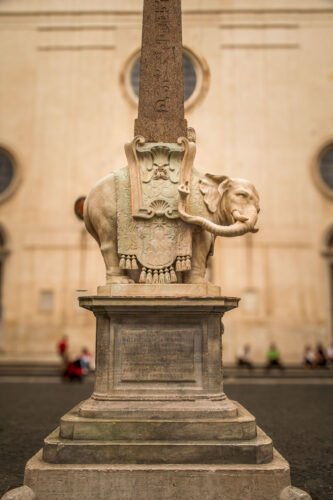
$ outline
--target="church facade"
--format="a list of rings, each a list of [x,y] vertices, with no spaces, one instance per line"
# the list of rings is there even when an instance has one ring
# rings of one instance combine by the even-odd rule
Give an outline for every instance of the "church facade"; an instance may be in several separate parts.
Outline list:
[[[209,271],[209,279],[222,287],[223,295],[242,297],[240,305],[225,321],[224,354],[225,362],[233,362],[239,347],[250,343],[254,362],[263,363],[268,345],[276,342],[285,363],[300,363],[305,345],[321,343],[326,347],[332,342],[333,316],[333,9],[330,0],[204,0],[183,0],[183,54],[185,111],[188,124],[197,131],[196,166],[200,171],[245,178],[254,183],[260,195],[259,234],[234,238],[218,238]],[[2,72],[0,83],[0,320],[0,356],[55,356],[57,339],[67,334],[73,355],[84,346],[94,349],[94,321],[89,312],[77,307],[77,296],[95,293],[97,286],[105,282],[104,265],[95,241],[87,233],[81,218],[82,200],[99,179],[126,164],[123,144],[133,139],[133,125],[136,117],[140,58],[142,1],[83,0],[79,2],[56,0],[4,0],[0,7],[0,33]]]

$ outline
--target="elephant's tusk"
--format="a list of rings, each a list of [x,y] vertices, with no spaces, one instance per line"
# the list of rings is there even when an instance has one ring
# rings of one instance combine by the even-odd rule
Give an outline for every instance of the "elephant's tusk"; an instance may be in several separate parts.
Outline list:
[[[232,212],[232,214],[235,220],[237,221],[244,222],[248,221],[248,217],[244,215],[241,214],[238,209],[234,209]]]

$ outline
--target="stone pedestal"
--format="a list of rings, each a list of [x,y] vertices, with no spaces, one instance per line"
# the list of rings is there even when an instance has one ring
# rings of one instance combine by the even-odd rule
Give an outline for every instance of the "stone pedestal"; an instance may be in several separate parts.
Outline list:
[[[35,492],[37,500],[91,500],[135,500],[177,499],[278,500],[282,490],[290,484],[289,466],[273,448],[271,439],[256,426],[255,418],[237,403],[230,401],[223,392],[222,375],[222,327],[221,318],[225,312],[237,307],[239,299],[224,297],[151,297],[106,296],[81,297],[80,305],[94,312],[97,321],[96,344],[96,380],[93,395],[61,418],[60,427],[45,439],[43,450],[28,462],[25,473],[25,484]]]

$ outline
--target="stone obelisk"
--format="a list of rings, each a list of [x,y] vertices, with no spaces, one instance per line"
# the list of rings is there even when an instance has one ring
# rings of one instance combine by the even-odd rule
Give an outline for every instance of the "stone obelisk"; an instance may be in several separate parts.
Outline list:
[[[184,93],[182,63],[182,35],[181,12],[181,0],[144,0],[142,40],[140,75],[139,102],[138,117],[135,122],[135,135],[143,136],[147,142],[156,142],[175,143],[179,137],[187,135],[187,124],[184,118]]]

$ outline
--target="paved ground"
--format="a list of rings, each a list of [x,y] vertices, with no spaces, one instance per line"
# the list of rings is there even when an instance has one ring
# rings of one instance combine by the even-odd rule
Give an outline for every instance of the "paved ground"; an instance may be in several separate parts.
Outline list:
[[[229,397],[240,402],[257,417],[257,422],[273,439],[275,446],[292,465],[292,484],[306,490],[312,495],[313,500],[333,500],[333,384],[312,383],[306,380],[302,383],[285,382],[281,384],[277,381],[270,383],[262,383],[231,380],[225,386],[225,390]],[[9,489],[22,484],[24,467],[27,460],[42,446],[43,438],[57,426],[60,417],[78,402],[89,396],[92,391],[92,382],[80,384],[62,384],[53,379],[47,379],[43,382],[28,382],[28,378],[4,380],[0,378],[0,496]]]

